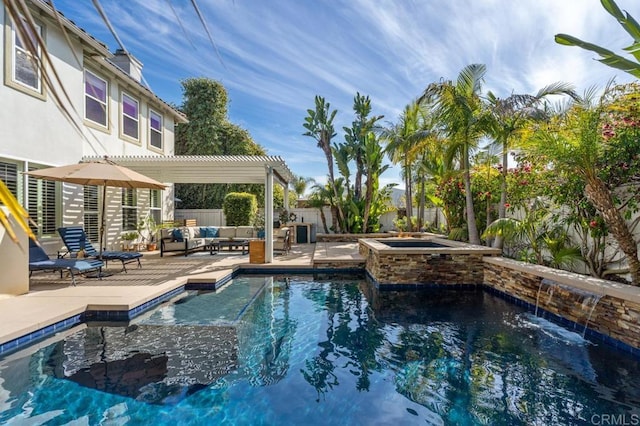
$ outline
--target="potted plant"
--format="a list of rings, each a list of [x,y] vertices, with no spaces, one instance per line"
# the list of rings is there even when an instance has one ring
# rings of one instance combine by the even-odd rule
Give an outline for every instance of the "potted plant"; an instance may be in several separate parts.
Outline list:
[[[265,222],[264,213],[262,212],[258,212],[255,217],[253,227],[254,225],[254,228],[257,232],[257,236],[260,240],[265,238]]]
[[[125,250],[132,250],[132,242],[137,239],[139,235],[137,231],[131,231],[125,233],[121,235],[122,240],[125,241]]]
[[[146,222],[146,228],[148,237],[147,248],[148,251],[152,251],[157,250],[157,245],[156,238],[158,231],[162,228],[162,224],[157,224],[153,217],[148,216]]]

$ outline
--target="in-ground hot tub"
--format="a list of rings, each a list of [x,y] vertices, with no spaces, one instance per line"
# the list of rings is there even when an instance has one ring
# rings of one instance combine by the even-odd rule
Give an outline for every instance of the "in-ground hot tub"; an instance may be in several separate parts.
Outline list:
[[[381,242],[386,245],[390,247],[397,248],[444,248],[449,246],[434,241],[431,239],[402,238],[397,239],[386,239]]]
[[[434,235],[430,235],[424,238],[395,238],[359,239],[359,252],[365,259],[367,272],[378,288],[396,288],[409,286],[450,285],[479,285],[483,283],[484,277],[483,256],[500,256],[501,250],[448,240]]]

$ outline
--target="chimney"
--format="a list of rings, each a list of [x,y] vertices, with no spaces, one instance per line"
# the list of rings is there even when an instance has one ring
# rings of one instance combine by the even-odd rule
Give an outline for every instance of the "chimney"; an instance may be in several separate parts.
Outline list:
[[[142,78],[142,70],[143,64],[137,59],[132,55],[127,53],[122,49],[117,49],[110,61],[120,68],[136,81],[141,82]]]

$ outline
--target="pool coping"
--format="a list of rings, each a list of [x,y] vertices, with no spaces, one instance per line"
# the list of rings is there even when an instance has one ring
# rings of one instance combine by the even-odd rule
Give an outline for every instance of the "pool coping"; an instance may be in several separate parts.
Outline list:
[[[452,285],[428,283],[400,284],[379,284],[364,268],[320,268],[308,266],[289,267],[278,265],[261,266],[251,265],[236,265],[235,267],[202,276],[183,277],[163,284],[159,290],[128,304],[87,304],[85,309],[75,308],[64,319],[59,316],[52,318],[50,323],[28,327],[24,330],[18,330],[4,342],[0,343],[0,357],[4,357],[80,324],[97,321],[118,322],[126,322],[187,290],[195,289],[204,290],[214,290],[226,284],[239,274],[255,275],[294,274],[304,275],[309,274],[361,274],[380,291],[415,291],[431,289],[436,290],[448,289],[453,290],[481,290],[497,296],[532,312],[536,310],[535,306],[523,300],[494,288],[485,283]],[[612,346],[635,357],[640,358],[640,349],[586,327],[585,336]],[[509,259],[485,257],[485,262],[501,264],[508,263],[510,267],[530,271],[533,267],[538,274],[549,274],[548,278],[561,282],[566,281],[558,276],[554,269],[513,261]],[[571,330],[584,329],[584,325],[577,323],[538,307],[539,316],[562,325]],[[584,284],[578,288],[593,289],[594,284],[602,290],[602,294],[622,294],[629,297],[623,285],[602,289],[600,280],[584,277]],[[567,275],[566,280],[573,279],[565,284],[575,286],[575,277]]]

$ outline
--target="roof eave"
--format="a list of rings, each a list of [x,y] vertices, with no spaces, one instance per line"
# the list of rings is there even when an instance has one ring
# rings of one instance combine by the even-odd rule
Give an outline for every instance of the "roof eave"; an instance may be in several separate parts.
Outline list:
[[[59,18],[65,28],[75,35],[91,49],[94,54],[102,55],[106,57],[112,56],[106,44],[89,35],[89,34],[63,15],[62,13],[58,11],[57,17],[52,5],[43,0],[32,0],[33,5],[37,7],[37,8],[55,22]]]

